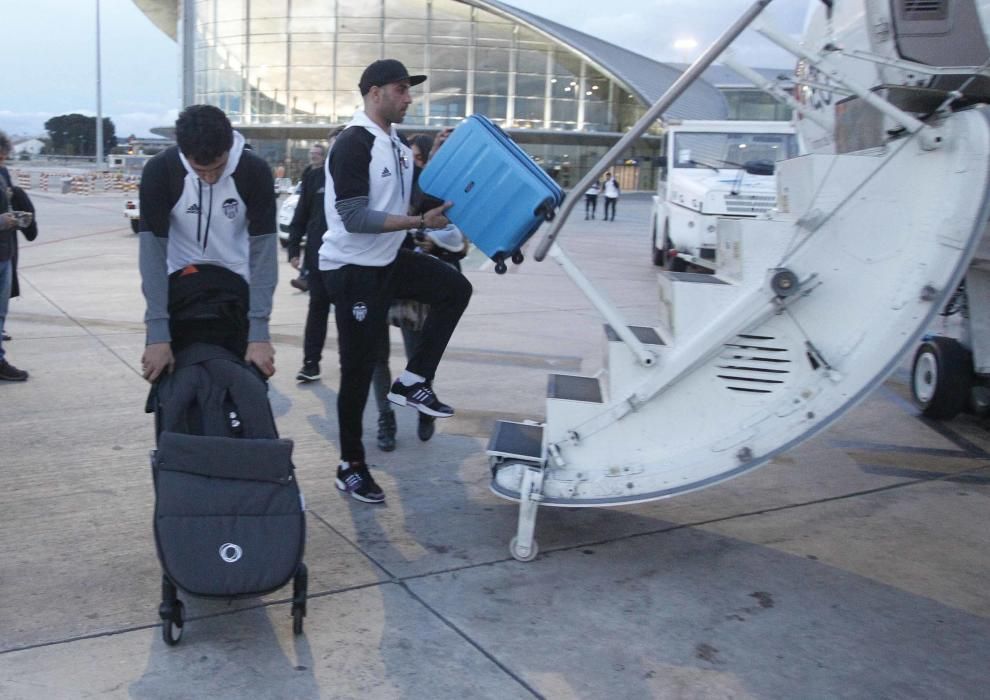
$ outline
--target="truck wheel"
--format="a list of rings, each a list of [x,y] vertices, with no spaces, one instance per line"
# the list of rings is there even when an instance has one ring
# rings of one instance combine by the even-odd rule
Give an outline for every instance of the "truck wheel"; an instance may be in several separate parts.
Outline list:
[[[923,415],[929,418],[947,420],[954,418],[965,407],[972,382],[972,354],[956,340],[946,337],[936,336],[921,344],[916,352],[912,366],[911,381],[912,394]]]
[[[664,260],[664,254],[657,246],[657,233],[656,222],[654,221],[653,225],[651,250],[652,252],[652,261],[654,266],[663,266]]]
[[[134,234],[139,233],[139,220],[135,219],[130,219],[130,226]]]
[[[669,235],[669,224],[665,224],[664,243],[662,252],[663,264],[664,269],[674,272],[684,272],[687,268],[687,263],[676,254],[672,254],[672,250]]]

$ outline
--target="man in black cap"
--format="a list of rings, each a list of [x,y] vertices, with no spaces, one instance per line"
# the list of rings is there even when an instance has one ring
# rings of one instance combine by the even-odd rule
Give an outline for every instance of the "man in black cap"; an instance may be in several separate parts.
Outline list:
[[[424,326],[422,342],[389,392],[388,400],[437,418],[450,417],[454,410],[439,400],[431,387],[435,372],[449,340],[473,292],[470,283],[455,270],[436,259],[401,248],[408,229],[444,228],[449,222],[444,213],[452,204],[448,202],[415,216],[408,215],[414,181],[412,152],[392,125],[402,122],[412,99],[408,90],[428,79],[422,75],[411,76],[400,61],[385,58],[367,66],[358,84],[365,103],[338,137],[326,162],[325,209],[327,228],[319,254],[319,268],[334,307],[338,334],[341,382],[337,405],[342,457],[336,473],[336,487],[362,502],[383,503],[385,496],[368,471],[362,439],[362,419],[378,350],[388,337],[387,311],[393,298],[412,299],[428,303],[431,309]]]

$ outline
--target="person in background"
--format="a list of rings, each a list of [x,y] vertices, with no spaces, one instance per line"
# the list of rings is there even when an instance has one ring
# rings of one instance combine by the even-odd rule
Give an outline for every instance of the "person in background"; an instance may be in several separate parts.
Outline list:
[[[14,270],[14,259],[16,252],[17,241],[16,237],[18,229],[27,229],[34,223],[28,215],[17,215],[13,206],[14,190],[10,183],[10,176],[4,164],[13,146],[6,134],[0,130],[0,381],[24,381],[28,379],[28,372],[19,369],[7,361],[3,344],[3,332],[13,286]]]
[[[606,173],[603,187],[604,193],[604,220],[609,221],[614,221],[617,201],[620,195],[620,189],[616,180],[612,177],[611,173]],[[611,219],[609,219],[609,212],[611,208]]]
[[[601,191],[601,185],[600,181],[596,180],[585,193],[585,220],[591,219],[595,219],[598,198]]]
[[[319,250],[327,226],[324,209],[326,175],[323,166],[325,152],[322,144],[316,144],[310,150],[311,165],[307,167],[302,178],[298,202],[289,228],[290,232],[287,249],[290,266],[304,273],[298,278],[306,283],[309,293],[308,308],[304,332],[303,365],[296,375],[297,380],[304,383],[315,381],[321,377],[320,363],[326,338],[331,303],[328,293],[320,275],[318,266]],[[342,131],[341,127],[330,131],[328,148],[332,148],[337,135]],[[300,289],[294,279],[289,283]],[[306,249],[301,252],[303,241]],[[319,167],[315,162],[319,158]]]
[[[300,183],[304,183],[311,172],[316,171],[322,172],[326,155],[326,151],[321,143],[316,143],[308,150],[309,161],[300,178]],[[291,286],[303,292],[309,292],[309,275],[311,271],[318,271],[317,267],[312,267],[309,263],[312,258],[315,264],[316,251],[311,254],[307,252],[304,258],[307,264],[301,266],[293,265],[299,272],[298,276],[290,281]],[[309,251],[310,238],[307,232],[303,229],[296,246],[305,234],[307,249]],[[302,192],[300,187],[300,196],[295,211],[299,213],[302,199]],[[299,252],[297,249],[294,257],[290,251],[290,264],[293,257],[298,259]],[[338,130],[331,131],[330,146],[332,146],[332,140]],[[319,239],[314,237],[313,242],[318,250]],[[290,248],[292,244],[292,232],[290,223]],[[321,181],[320,187],[324,186]],[[325,222],[323,230],[325,232]]]

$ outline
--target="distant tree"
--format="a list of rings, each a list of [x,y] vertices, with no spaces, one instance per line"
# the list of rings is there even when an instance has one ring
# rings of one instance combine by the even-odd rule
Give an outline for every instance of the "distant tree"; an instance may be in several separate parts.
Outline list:
[[[95,155],[96,147],[96,118],[74,113],[54,117],[45,122],[44,126],[49,135],[51,153],[63,155]],[[115,127],[111,119],[104,117],[103,124],[104,153],[109,153],[117,143],[117,139],[115,135]]]

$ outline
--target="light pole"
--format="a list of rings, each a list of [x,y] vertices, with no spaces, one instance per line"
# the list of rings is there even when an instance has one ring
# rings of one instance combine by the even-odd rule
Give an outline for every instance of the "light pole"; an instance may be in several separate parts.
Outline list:
[[[101,83],[101,62],[100,39],[100,0],[96,0],[96,104],[97,108],[96,123],[96,147],[95,154],[96,170],[103,170],[104,155],[103,151],[104,147],[102,116]]]

